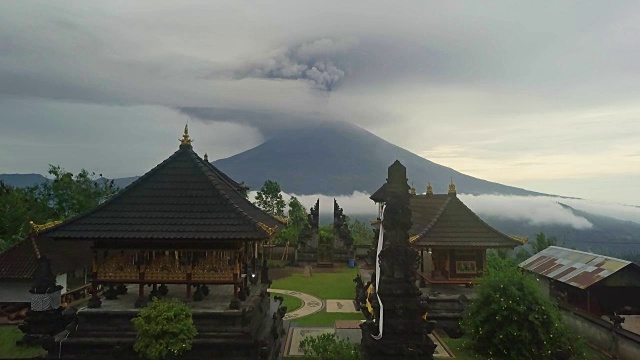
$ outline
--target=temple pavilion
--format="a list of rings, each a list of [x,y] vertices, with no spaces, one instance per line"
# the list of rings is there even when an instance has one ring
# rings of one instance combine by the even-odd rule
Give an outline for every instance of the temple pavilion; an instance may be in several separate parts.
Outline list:
[[[78,327],[52,347],[57,353],[58,345],[63,358],[103,355],[110,359],[116,345],[124,357],[131,355],[135,335],[130,320],[137,312],[136,307],[144,306],[149,297],[146,287],[151,287],[154,295],[170,290],[170,296],[184,299],[192,304],[194,320],[199,334],[193,349],[185,358],[275,359],[279,352],[282,312],[270,302],[267,290],[269,283],[267,266],[261,262],[263,242],[268,241],[284,224],[258,208],[247,199],[247,187],[231,179],[195,152],[186,126],[178,150],[164,161],[96,208],[40,233],[39,238],[69,243],[91,244],[91,297],[87,308],[80,309],[77,314]],[[107,300],[98,296],[98,287],[106,288]],[[201,300],[203,291],[208,298],[195,304],[192,300]],[[125,296],[129,287],[135,289]]]
[[[440,284],[472,284],[472,279],[482,275],[486,268],[486,257],[487,249],[506,248],[511,249],[524,244],[527,239],[506,235],[495,229],[482,220],[457,197],[455,184],[451,181],[448,194],[434,194],[430,183],[427,188],[426,194],[417,195],[415,187],[410,189],[410,207],[412,214],[411,220],[412,224],[409,241],[412,247],[420,252],[420,263],[418,275],[421,279],[421,283]],[[381,209],[386,200],[387,192],[384,185],[370,197]],[[375,226],[380,221],[375,221],[371,223]]]

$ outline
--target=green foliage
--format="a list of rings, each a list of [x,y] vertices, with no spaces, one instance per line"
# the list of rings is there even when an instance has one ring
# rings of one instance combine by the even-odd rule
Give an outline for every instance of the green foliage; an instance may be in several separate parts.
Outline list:
[[[137,333],[134,349],[142,358],[150,360],[159,360],[166,359],[168,355],[178,355],[191,349],[192,343],[197,333],[192,317],[190,309],[183,303],[175,299],[167,300],[158,300],[156,299],[139,313],[132,321]]]
[[[351,234],[354,240],[354,245],[369,245],[372,243],[374,234],[371,228],[365,224],[357,220],[349,221],[348,224]]]
[[[58,166],[50,165],[48,173],[53,176],[53,180],[42,184],[38,192],[38,195],[44,203],[49,205],[53,211],[55,219],[66,219],[92,209],[102,203],[117,192],[118,188],[114,185],[112,180],[96,179],[96,174],[87,171],[83,169],[76,175],[66,171]]]
[[[542,232],[536,234],[536,240],[533,244],[532,242],[531,245],[533,249],[533,254],[535,254],[542,251],[551,246],[556,246],[557,244],[557,238],[554,236],[548,237]]]
[[[118,191],[111,181],[95,179],[95,174],[91,174],[84,170],[75,175],[62,169],[58,166],[50,165],[49,172],[53,179],[38,186],[23,188],[14,188],[0,183],[0,252],[5,250],[27,236],[30,230],[29,220],[39,224],[55,220],[65,220],[80,213],[88,211],[103,202]]]
[[[320,227],[318,230],[318,236],[319,242],[324,243],[332,243],[333,241],[333,226],[331,225],[327,225]]]
[[[17,346],[16,342],[22,339],[24,335],[18,328],[16,325],[0,325],[0,359],[5,358],[17,358],[30,359],[38,357],[43,357],[46,355],[46,351],[40,346]]]
[[[279,216],[284,216],[284,211],[286,204],[282,197],[280,185],[276,182],[271,180],[266,180],[261,189],[257,193],[255,200],[255,204],[262,209],[272,215]]]
[[[337,338],[335,334],[331,333],[329,334],[322,334],[316,337],[306,337],[301,341],[300,346],[304,353],[303,360],[357,360],[362,358],[358,345],[352,344],[346,340]]]
[[[288,222],[285,228],[276,235],[275,240],[276,244],[297,244],[297,243],[304,228],[308,225],[305,206],[303,206],[295,196],[292,196],[289,202],[288,218]]]
[[[573,348],[575,358],[580,359],[577,353],[584,354],[575,347],[575,342],[562,322],[558,308],[542,294],[535,278],[515,267],[511,261],[494,256],[488,263],[488,270],[481,280],[481,285],[478,289],[477,298],[473,300],[463,321],[462,326],[474,350],[487,359],[552,359],[553,351]]]

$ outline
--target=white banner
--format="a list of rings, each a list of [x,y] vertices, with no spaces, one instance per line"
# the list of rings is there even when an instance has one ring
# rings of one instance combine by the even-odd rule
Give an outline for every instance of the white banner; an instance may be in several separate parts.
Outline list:
[[[384,210],[385,206],[383,204],[380,219],[380,229],[378,242],[376,256],[376,278],[375,285],[376,295],[378,300],[379,306],[379,335],[372,335],[373,338],[377,340],[381,339],[383,334],[383,306],[382,302],[378,293],[380,278],[380,264],[379,259],[380,253],[383,247],[384,230],[383,226],[384,214]]]

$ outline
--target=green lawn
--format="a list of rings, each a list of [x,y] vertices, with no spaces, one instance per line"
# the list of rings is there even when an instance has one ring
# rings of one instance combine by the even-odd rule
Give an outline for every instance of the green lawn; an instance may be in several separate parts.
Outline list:
[[[41,356],[46,354],[45,350],[40,347],[20,347],[16,346],[16,341],[22,338],[23,334],[15,325],[0,325],[0,358],[18,358],[22,357],[25,358]]]
[[[302,306],[302,302],[299,298],[284,294],[274,293],[272,294],[275,296],[280,296],[284,299],[282,305],[287,307],[287,312],[291,312],[296,310],[300,308]]]
[[[345,267],[336,269],[336,272],[318,273],[312,273],[312,277],[306,277],[302,274],[293,274],[287,277],[273,281],[272,287],[278,289],[293,290],[315,296],[323,300],[332,299],[353,299],[355,294],[355,285],[352,280],[358,275],[358,270]],[[292,322],[299,326],[314,326],[329,327],[333,326],[336,320],[364,320],[364,316],[360,313],[328,313],[324,310],[314,314],[296,319]],[[287,303],[287,298],[285,298],[285,306]]]
[[[293,290],[312,295],[324,300],[329,299],[353,299],[355,295],[355,285],[352,280],[358,275],[358,270],[351,268],[345,267],[336,269],[336,272],[328,273],[312,273],[312,277],[306,277],[302,274],[293,274],[287,277],[273,281],[272,288],[277,289]]]
[[[328,313],[324,310],[304,317],[302,317],[291,321],[296,325],[303,326],[333,327],[336,320],[364,320],[364,316],[360,313]]]

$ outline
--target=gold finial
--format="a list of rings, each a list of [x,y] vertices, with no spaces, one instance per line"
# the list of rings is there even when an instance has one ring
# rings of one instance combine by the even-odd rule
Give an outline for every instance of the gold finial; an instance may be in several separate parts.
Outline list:
[[[413,185],[413,184],[412,182],[412,186],[410,190],[410,194],[412,195],[416,195],[416,189]]]
[[[206,152],[204,155],[204,161],[208,162],[209,160],[208,161],[208,156]]]
[[[185,124],[184,133],[182,139],[180,139],[181,143],[181,145],[192,145],[190,144],[194,141],[191,139],[190,138],[188,130],[188,124],[189,123]]]
[[[453,184],[453,180],[451,177],[451,182],[449,186],[449,194],[456,194],[456,187],[454,183]]]
[[[433,189],[429,181],[426,192],[427,195],[433,195]]]

